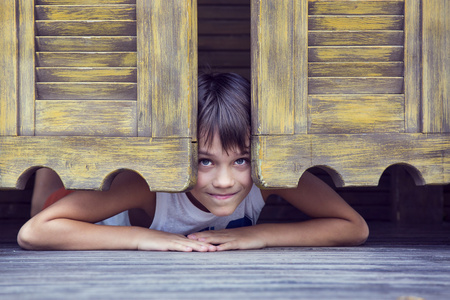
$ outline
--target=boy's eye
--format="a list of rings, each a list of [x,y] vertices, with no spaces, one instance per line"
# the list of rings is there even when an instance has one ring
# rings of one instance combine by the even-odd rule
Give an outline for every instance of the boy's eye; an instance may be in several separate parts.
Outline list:
[[[240,158],[238,159],[234,162],[238,165],[245,165],[247,162],[247,160],[243,158]]]
[[[210,160],[206,159],[201,159],[200,161],[199,159],[199,163],[203,166],[208,166],[212,164],[212,162]]]

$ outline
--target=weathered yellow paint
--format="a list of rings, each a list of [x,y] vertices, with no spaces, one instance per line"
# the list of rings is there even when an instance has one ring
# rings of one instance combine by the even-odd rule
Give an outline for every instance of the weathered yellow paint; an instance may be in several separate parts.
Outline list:
[[[0,1],[0,15],[2,35],[0,41],[0,82],[1,86],[0,91],[0,135],[17,135],[17,105],[18,91],[17,80],[18,76],[17,72],[18,62],[18,47],[16,39],[17,35],[16,18],[15,9],[16,11],[16,1],[13,0]]]
[[[70,68],[58,67],[54,68],[46,67],[38,67],[36,70],[37,81],[42,82],[126,82],[133,83],[137,82],[137,75],[136,68],[112,68],[114,67],[107,68],[77,67]]]
[[[423,1],[423,24],[422,28],[423,36],[423,75],[423,84],[422,88],[423,104],[423,132],[430,133],[450,133],[450,93],[449,89],[450,83],[450,16],[450,2],[438,0]]]
[[[395,0],[389,1],[385,0],[380,4],[380,0],[347,1],[343,0],[338,1],[334,0],[330,1],[318,0],[309,0],[309,15],[329,15],[327,14],[335,15],[403,15],[404,0]]]
[[[373,46],[361,47],[353,46],[355,47],[341,46],[333,46],[331,47],[309,47],[309,52],[308,57],[310,62],[328,62],[332,61],[337,62],[349,61],[358,62],[378,62],[401,61],[403,60],[403,46]]]
[[[390,166],[394,164],[406,164],[417,170],[413,177],[417,184],[446,184],[450,182],[449,171],[449,156],[450,140],[448,135],[439,134],[427,135],[421,134],[389,133],[387,134],[352,134],[348,135],[340,134],[316,134],[284,136],[277,135],[265,136],[254,136],[252,143],[254,150],[253,155],[260,158],[254,161],[253,172],[254,179],[260,186],[268,188],[295,187],[302,173],[309,168],[315,166],[321,166],[333,171],[330,172],[337,186],[376,186],[383,172]]]
[[[192,163],[196,156],[196,148],[190,138],[180,139],[118,138],[107,137],[0,137],[1,150],[0,169],[0,188],[16,188],[23,189],[28,179],[37,167],[47,167],[56,171],[67,189],[108,189],[114,174],[122,170],[128,169],[136,172],[146,179],[151,190],[158,191],[180,191],[185,190],[192,186],[196,178],[196,163]]]
[[[105,6],[87,5],[80,6],[76,5],[71,6],[65,5],[36,5],[35,10],[36,18],[42,20],[119,20],[125,20],[136,19],[136,5],[109,5],[105,9]]]
[[[309,30],[403,30],[403,16],[310,16],[308,24]]]
[[[36,64],[40,67],[136,67],[137,63],[136,52],[36,52]]]
[[[136,83],[120,82],[61,82],[41,82],[36,83],[37,99],[42,100],[105,100],[109,99],[114,100],[136,100],[137,88]]]
[[[382,95],[314,95],[309,97],[310,112],[308,133],[370,133],[391,132],[398,133],[404,131],[404,95],[390,95],[386,96]]]
[[[106,21],[100,20],[96,20],[88,21],[90,20],[72,21],[56,21],[36,20],[36,30],[38,35],[45,36],[80,36],[129,36],[135,34],[136,30],[136,21],[122,20],[115,21],[107,20]]]
[[[398,62],[310,62],[308,65],[308,76],[311,77],[403,77],[404,63],[400,61]]]
[[[36,101],[36,135],[76,136],[109,136],[122,137],[137,136],[136,109],[136,101],[70,101],[66,100],[62,101],[51,100],[49,101]]]
[[[339,31],[332,30],[328,31],[313,31],[309,32],[309,45],[312,46],[371,46],[394,45],[403,45],[403,30],[387,30],[377,31],[373,30],[359,31],[354,30],[352,31]]]
[[[108,52],[115,51],[136,51],[136,36],[86,36],[84,37],[80,36],[76,37],[70,36],[38,36],[35,38],[37,51],[66,51],[72,52],[76,51],[85,52],[99,52],[104,51]]]

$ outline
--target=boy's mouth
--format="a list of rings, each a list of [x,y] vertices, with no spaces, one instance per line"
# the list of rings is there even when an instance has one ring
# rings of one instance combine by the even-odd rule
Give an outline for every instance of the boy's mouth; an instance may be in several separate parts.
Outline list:
[[[219,200],[225,200],[230,198],[237,194],[237,193],[220,194],[217,194],[209,193],[210,196]]]

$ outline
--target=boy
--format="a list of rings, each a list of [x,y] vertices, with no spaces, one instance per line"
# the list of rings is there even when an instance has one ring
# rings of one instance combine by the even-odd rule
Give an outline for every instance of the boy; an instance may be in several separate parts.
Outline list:
[[[357,213],[327,185],[308,172],[304,172],[296,189],[260,190],[253,184],[251,177],[250,152],[250,87],[248,81],[237,74],[206,74],[199,76],[198,130],[199,138],[198,179],[194,189],[185,193],[152,193],[143,179],[133,172],[124,172],[117,175],[108,191],[79,191],[71,193],[36,215],[23,226],[18,235],[18,242],[24,249],[43,250],[58,249],[62,250],[107,249],[169,250],[178,251],[219,251],[235,249],[253,249],[276,246],[327,246],[358,245],[364,242],[368,235],[368,228],[362,217]],[[305,222],[281,224],[255,224],[265,201],[272,194],[278,194],[300,210],[313,218]],[[124,218],[115,226],[94,224],[120,213]]]

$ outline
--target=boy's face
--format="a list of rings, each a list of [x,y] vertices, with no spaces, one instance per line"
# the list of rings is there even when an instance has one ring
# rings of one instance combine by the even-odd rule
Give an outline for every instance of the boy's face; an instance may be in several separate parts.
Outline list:
[[[244,154],[237,148],[226,152],[222,147],[219,136],[216,133],[211,146],[205,145],[202,139],[199,140],[199,149],[198,178],[195,187],[187,194],[192,203],[202,210],[212,213],[217,216],[224,216],[232,214],[237,207],[248,194],[252,188],[250,150],[249,146]],[[249,140],[248,146],[251,144]]]

